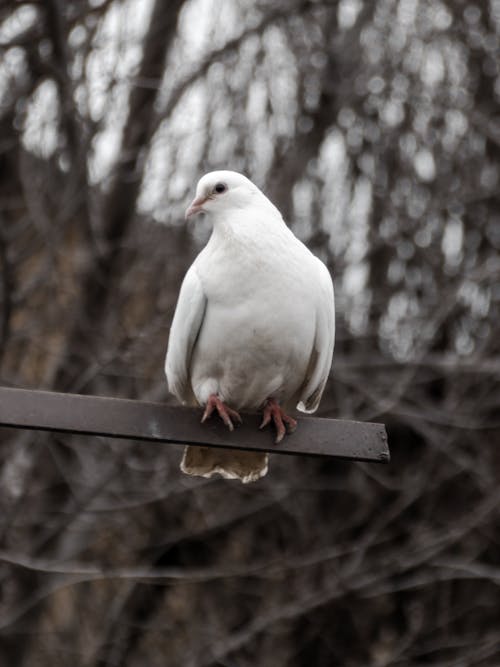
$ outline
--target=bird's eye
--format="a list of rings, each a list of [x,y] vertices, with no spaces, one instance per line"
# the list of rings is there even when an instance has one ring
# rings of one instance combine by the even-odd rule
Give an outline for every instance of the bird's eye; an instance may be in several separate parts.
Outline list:
[[[220,194],[226,191],[227,190],[227,186],[224,183],[220,182],[221,183],[217,183],[214,187],[214,192],[218,194]]]

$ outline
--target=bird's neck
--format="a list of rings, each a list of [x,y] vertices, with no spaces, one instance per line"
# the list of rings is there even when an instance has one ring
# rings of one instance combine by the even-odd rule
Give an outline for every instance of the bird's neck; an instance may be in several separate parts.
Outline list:
[[[212,238],[214,243],[231,243],[266,244],[269,237],[287,233],[288,229],[279,212],[274,206],[270,205],[266,207],[255,207],[221,212],[213,221],[213,229]]]

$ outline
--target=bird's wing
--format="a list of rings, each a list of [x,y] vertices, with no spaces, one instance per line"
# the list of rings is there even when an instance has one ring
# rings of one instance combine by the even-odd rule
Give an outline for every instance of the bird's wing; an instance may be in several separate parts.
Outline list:
[[[334,295],[332,280],[326,266],[317,259],[319,267],[319,296],[317,300],[316,317],[316,331],[307,374],[304,384],[301,389],[299,402],[297,408],[301,411],[310,413],[317,409],[330,371],[333,354],[335,331],[335,318]]]
[[[194,264],[193,264],[187,272],[182,284],[170,332],[165,363],[165,371],[169,389],[182,403],[190,403],[194,401],[194,396],[189,375],[193,349],[200,331],[203,321],[207,303],[207,299],[205,295]]]

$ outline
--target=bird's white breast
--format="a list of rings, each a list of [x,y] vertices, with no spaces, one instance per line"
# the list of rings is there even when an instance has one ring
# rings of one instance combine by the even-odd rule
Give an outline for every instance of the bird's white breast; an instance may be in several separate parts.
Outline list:
[[[217,393],[235,409],[257,409],[270,395],[285,402],[295,396],[306,376],[315,334],[317,304],[314,298],[317,275],[317,260],[289,231],[284,225],[255,235],[254,227],[247,234],[243,224],[236,234],[217,232],[194,263],[208,301],[204,319],[193,353],[191,368],[191,381],[196,398],[203,405],[211,393]]]

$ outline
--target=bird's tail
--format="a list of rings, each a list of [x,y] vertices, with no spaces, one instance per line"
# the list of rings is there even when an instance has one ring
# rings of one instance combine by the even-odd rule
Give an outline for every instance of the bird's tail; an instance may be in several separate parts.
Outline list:
[[[200,476],[208,478],[215,474],[219,474],[223,477],[229,479],[238,479],[245,483],[253,482],[266,475],[268,468],[268,453],[195,446],[188,445],[185,448],[180,467],[183,472],[190,475]]]

